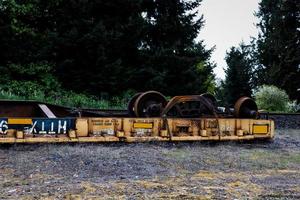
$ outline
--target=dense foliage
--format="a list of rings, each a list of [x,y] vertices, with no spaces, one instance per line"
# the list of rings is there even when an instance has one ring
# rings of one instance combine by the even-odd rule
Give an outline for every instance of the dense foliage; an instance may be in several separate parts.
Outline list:
[[[298,110],[297,106],[294,102],[290,101],[288,96],[286,92],[285,91],[274,86],[262,85],[264,86],[259,87],[257,91],[254,94],[256,102],[258,105],[259,109],[267,110],[267,111],[288,112],[294,112]]]
[[[229,50],[225,58],[227,63],[226,78],[216,89],[214,75],[212,71],[216,65],[209,60],[213,49],[207,49],[201,40],[195,41],[204,24],[204,18],[197,12],[202,0],[114,0],[110,1],[100,0],[47,0],[6,0],[0,2],[0,69],[2,73],[0,77],[0,88],[3,97],[14,98],[36,99],[60,103],[66,103],[63,99],[68,99],[70,105],[94,106],[101,107],[103,101],[113,96],[120,96],[114,100],[123,106],[121,98],[140,91],[157,90],[168,96],[186,94],[200,94],[206,92],[214,93],[217,89],[218,98],[228,105],[232,105],[240,96],[250,96],[257,87],[265,84],[274,85],[285,90],[291,99],[300,101],[300,93],[296,91],[300,86],[300,5],[298,0],[262,0],[259,4],[259,10],[256,15],[260,21],[257,26],[260,32],[258,38],[254,39],[250,45],[242,44]]]
[[[289,96],[293,99],[299,98],[299,94],[297,94],[297,89],[300,88],[300,5],[299,0],[262,0],[259,5],[259,11],[257,15],[260,21],[258,25],[260,32],[257,42],[257,58],[260,65],[258,67],[260,84],[271,84],[286,90]]]
[[[200,0],[185,1],[175,0],[119,0],[107,1],[101,0],[83,1],[51,0],[47,1],[37,0],[20,1],[16,0],[0,1],[0,70],[6,73],[0,79],[0,84],[9,88],[15,85],[22,85],[37,89],[47,90],[51,92],[57,92],[61,87],[65,89],[97,96],[118,95],[129,89],[140,91],[152,89],[160,91],[168,95],[206,92],[206,90],[214,91],[214,76],[212,72],[214,65],[209,61],[211,50],[207,50],[201,42],[194,41],[203,25],[202,17],[198,18],[195,10],[200,4]]]

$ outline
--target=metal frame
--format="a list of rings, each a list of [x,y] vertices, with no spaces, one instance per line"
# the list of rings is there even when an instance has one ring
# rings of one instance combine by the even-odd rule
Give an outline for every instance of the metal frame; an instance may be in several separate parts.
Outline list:
[[[33,119],[23,118],[14,118],[2,119],[0,126],[2,133],[0,136],[0,143],[57,143],[80,142],[138,142],[161,141],[213,141],[236,140],[271,139],[274,137],[274,121],[270,120],[243,119],[231,118],[195,118],[191,119],[177,118],[138,118],[98,117],[96,118],[57,118],[53,119],[45,118],[37,118]],[[254,126],[264,127],[258,130],[265,130],[265,132],[254,132]],[[9,121],[15,124],[7,123]],[[3,123],[6,119],[7,122]]]

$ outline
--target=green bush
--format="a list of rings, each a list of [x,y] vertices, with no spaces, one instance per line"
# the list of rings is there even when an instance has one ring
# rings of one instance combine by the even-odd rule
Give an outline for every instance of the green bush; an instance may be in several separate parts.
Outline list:
[[[0,77],[0,99],[23,100],[35,100],[54,104],[82,108],[92,108],[105,109],[107,108],[122,109],[126,108],[128,99],[134,91],[127,91],[122,95],[118,97],[108,97],[104,99],[100,99],[94,96],[76,93],[72,91],[67,91],[63,89],[61,85],[53,74],[53,64],[46,62],[38,62],[21,65],[22,64],[9,64],[6,66],[0,66],[0,69],[4,71],[5,76]]]
[[[259,109],[261,109],[272,112],[296,112],[297,110],[297,106],[296,102],[291,102],[287,94],[284,90],[280,89],[275,86],[269,85],[264,85],[260,87],[259,87],[257,91],[254,94],[255,99]]]

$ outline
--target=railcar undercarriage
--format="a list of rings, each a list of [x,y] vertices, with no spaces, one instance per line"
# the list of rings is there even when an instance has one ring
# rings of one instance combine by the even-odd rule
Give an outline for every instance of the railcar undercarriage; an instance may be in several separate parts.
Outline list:
[[[191,141],[214,140],[246,140],[258,138],[263,139],[270,139],[274,137],[274,121],[261,118],[256,104],[251,98],[245,97],[241,97],[235,104],[233,108],[218,107],[217,101],[213,95],[207,93],[200,95],[176,96],[167,101],[165,96],[156,91],[148,91],[143,93],[139,93],[133,96],[129,102],[127,110],[114,110],[92,109],[72,108],[34,101],[22,101],[0,100],[0,143],[25,143],[48,142],[117,142],[122,141],[126,142],[157,141]]]

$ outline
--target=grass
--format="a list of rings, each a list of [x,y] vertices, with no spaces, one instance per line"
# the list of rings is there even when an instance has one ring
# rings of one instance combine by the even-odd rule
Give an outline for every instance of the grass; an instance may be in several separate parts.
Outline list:
[[[59,93],[57,93],[46,95],[45,93],[41,92],[37,92],[26,96],[22,95],[20,95],[5,91],[0,89],[0,99],[17,100],[33,100],[50,103],[58,105],[81,108],[88,108],[109,109],[107,108],[114,109],[124,109],[127,107],[128,95],[124,95],[120,97],[115,97],[104,99],[100,99],[94,96],[89,96],[84,94],[80,94],[72,92],[63,91]]]
[[[259,169],[266,169],[270,168],[277,169],[284,169],[291,168],[294,166],[299,166],[300,164],[300,154],[297,152],[283,152],[279,153],[275,151],[263,150],[258,149],[260,150],[254,150],[242,153],[241,155],[242,159],[250,165],[252,165]]]
[[[210,145],[199,143],[163,144],[153,144],[149,143],[137,144],[69,144],[15,145],[8,148],[0,148],[1,161],[0,176],[2,183],[0,183],[0,199],[22,198],[35,199],[113,199],[242,199],[299,199],[300,189],[300,157],[298,145],[300,140],[299,130],[279,130],[273,143],[247,143],[221,143]]]

